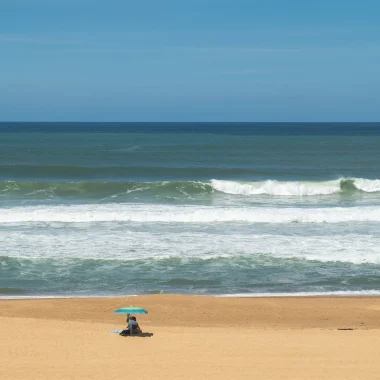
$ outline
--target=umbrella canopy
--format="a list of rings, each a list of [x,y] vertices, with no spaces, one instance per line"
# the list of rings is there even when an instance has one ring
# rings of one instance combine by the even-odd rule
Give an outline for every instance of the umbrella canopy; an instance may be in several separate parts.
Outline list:
[[[123,307],[119,309],[115,310],[115,313],[122,314],[144,314],[148,313],[148,311],[142,308],[133,306],[129,306],[127,307]]]

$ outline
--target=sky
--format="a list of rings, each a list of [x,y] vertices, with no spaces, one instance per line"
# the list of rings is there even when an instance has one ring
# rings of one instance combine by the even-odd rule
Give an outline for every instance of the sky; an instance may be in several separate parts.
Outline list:
[[[52,0],[0,0],[0,120],[7,121],[256,121],[380,121],[380,0],[321,0],[315,1],[293,0]]]

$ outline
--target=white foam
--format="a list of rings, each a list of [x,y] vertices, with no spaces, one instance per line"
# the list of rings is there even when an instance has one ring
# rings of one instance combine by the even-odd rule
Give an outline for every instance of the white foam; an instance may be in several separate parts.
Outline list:
[[[155,231],[133,232],[122,229],[111,230],[107,228],[94,228],[87,229],[65,228],[53,230],[42,228],[33,230],[32,234],[21,231],[11,231],[3,230],[0,238],[1,254],[11,257],[34,259],[44,259],[55,258],[60,259],[61,265],[64,266],[63,259],[94,259],[115,260],[114,265],[118,265],[118,260],[145,260],[175,258],[183,260],[192,259],[241,258],[243,265],[254,266],[271,262],[272,258],[289,259],[299,259],[323,262],[347,262],[355,264],[369,263],[374,264],[380,264],[380,251],[379,238],[371,235],[348,234],[320,236],[306,236],[252,233],[252,230],[244,233],[234,231],[230,233],[180,231],[172,232]],[[8,263],[0,261],[0,267]],[[234,265],[240,265],[237,261]]]
[[[16,223],[21,224],[35,222],[51,223],[55,222],[70,223],[117,222],[129,222],[152,223],[158,222],[169,223],[198,223],[231,222],[262,223],[331,223],[354,222],[380,222],[380,206],[354,207],[306,208],[289,207],[285,208],[265,207],[234,207],[186,205],[182,206],[139,204],[111,204],[91,205],[51,206],[37,206],[15,207],[1,210],[0,217],[0,224]]]
[[[282,196],[301,196],[322,195],[326,195],[340,192],[341,188],[340,187],[341,180],[340,179],[332,181],[320,182],[300,182],[296,181],[290,182],[282,182],[274,180],[270,180],[259,182],[254,182],[246,183],[233,181],[215,180],[211,180],[211,185],[215,190],[229,194],[242,195],[257,195],[264,194]]]
[[[356,188],[365,192],[370,192],[368,193],[376,192],[380,192],[380,180],[371,180],[359,178],[355,179],[354,180],[354,184]]]
[[[257,293],[241,293],[231,294],[209,295],[218,298],[256,298],[279,297],[324,297],[331,296],[335,297],[364,296],[370,297],[375,296],[380,296],[380,290],[371,289],[373,290],[349,291],[344,291],[306,292],[289,292],[281,293],[275,292],[271,293],[267,292]],[[131,297],[135,297],[144,294],[134,295],[120,295],[119,293],[115,294],[112,293],[107,295],[96,295],[89,294],[84,296],[75,294],[62,296],[62,295],[31,296],[21,295],[23,296],[0,296],[0,299],[41,299],[62,299],[85,298],[108,298]],[[198,296],[208,296],[207,294],[197,295]]]
[[[351,181],[355,187],[359,190],[370,193],[375,192],[380,192],[380,180],[374,180],[358,178],[340,178],[336,180],[326,181],[283,181],[271,180],[251,182],[244,182],[220,180],[215,179],[211,180],[211,186],[216,190],[227,194],[240,195],[259,195],[263,194],[279,196],[306,196],[329,195],[341,192],[341,184],[345,181]]]

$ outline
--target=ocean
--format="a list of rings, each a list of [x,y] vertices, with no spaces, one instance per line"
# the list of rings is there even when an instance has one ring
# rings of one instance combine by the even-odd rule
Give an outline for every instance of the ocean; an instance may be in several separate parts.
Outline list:
[[[368,295],[380,293],[380,123],[0,123],[0,298],[110,296],[169,293],[227,296],[354,294]]]

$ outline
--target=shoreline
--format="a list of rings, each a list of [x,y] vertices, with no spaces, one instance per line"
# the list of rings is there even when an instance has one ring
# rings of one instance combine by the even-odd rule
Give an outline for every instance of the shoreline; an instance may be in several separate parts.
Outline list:
[[[227,298],[292,298],[315,297],[315,298],[326,297],[380,297],[380,290],[360,290],[358,291],[346,291],[306,292],[284,293],[275,292],[271,293],[247,293],[225,294],[204,294],[182,293],[171,293],[149,294],[128,294],[116,295],[118,294],[104,295],[56,295],[0,295],[0,300],[21,300],[44,299],[79,299],[120,298],[131,297],[154,296],[168,296],[172,295],[177,296],[191,296],[204,297]]]

